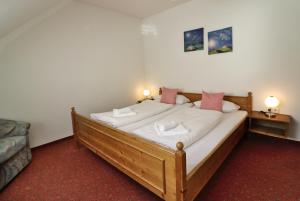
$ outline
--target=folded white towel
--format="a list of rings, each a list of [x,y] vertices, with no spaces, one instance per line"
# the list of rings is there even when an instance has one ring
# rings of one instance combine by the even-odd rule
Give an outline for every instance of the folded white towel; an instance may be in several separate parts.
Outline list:
[[[130,109],[132,108],[126,107],[125,108],[117,109],[113,109],[113,117],[123,117],[135,115],[137,114],[135,112]]]
[[[102,121],[107,122],[109,122],[113,124],[116,122],[116,119],[111,116],[107,115],[103,115],[103,113],[94,113],[90,114],[90,117],[93,119]]]
[[[162,131],[158,128],[156,122],[154,125],[155,131],[156,131],[158,135],[163,136],[169,136],[180,135],[184,135],[190,132],[189,131],[189,130],[185,128],[182,124],[179,124],[174,128],[170,130],[166,131]]]
[[[136,115],[136,112],[129,112],[127,113],[119,114],[115,114],[114,112],[113,117],[124,117]]]
[[[176,128],[178,125],[179,124],[175,121],[171,121],[167,122],[157,122],[155,123],[157,127],[160,131],[166,131]]]
[[[132,112],[131,108],[127,107],[119,109],[113,109],[113,113],[119,115],[119,114],[123,114]]]

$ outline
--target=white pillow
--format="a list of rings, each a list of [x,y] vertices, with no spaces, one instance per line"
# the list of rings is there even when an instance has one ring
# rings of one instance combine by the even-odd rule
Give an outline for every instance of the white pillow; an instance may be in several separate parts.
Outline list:
[[[237,111],[240,109],[240,106],[235,104],[236,103],[233,103],[229,101],[225,101],[223,100],[222,112],[227,113]],[[197,101],[193,103],[195,104],[194,105],[198,108],[200,108],[201,102],[202,101]]]
[[[190,100],[186,97],[182,95],[177,95],[176,98],[176,104],[180,105],[186,103],[190,102]],[[154,100],[159,102],[161,98],[161,95],[157,95],[159,96],[155,96],[154,99]]]
[[[182,104],[190,102],[190,100],[186,97],[182,95],[177,95],[176,98],[176,104]]]

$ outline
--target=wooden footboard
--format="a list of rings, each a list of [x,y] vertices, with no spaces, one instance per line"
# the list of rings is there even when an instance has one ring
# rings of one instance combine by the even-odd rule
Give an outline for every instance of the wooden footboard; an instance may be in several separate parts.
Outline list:
[[[186,182],[185,160],[185,156],[182,143],[178,143],[178,150],[174,151],[148,141],[141,138],[130,135],[124,132],[102,124],[80,115],[76,113],[74,108],[72,108],[72,120],[75,139],[111,164],[160,197],[166,200],[179,201],[184,200],[182,185]]]

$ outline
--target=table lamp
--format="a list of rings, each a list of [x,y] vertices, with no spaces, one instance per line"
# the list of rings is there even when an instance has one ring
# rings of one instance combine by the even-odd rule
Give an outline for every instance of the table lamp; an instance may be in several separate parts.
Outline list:
[[[146,89],[145,88],[143,92],[145,99],[149,98],[150,92],[150,90]]]
[[[276,116],[274,112],[273,112],[275,108],[277,108],[279,104],[279,100],[274,96],[270,96],[265,99],[265,104],[267,108],[266,116],[267,115],[270,119],[270,117],[274,117]]]

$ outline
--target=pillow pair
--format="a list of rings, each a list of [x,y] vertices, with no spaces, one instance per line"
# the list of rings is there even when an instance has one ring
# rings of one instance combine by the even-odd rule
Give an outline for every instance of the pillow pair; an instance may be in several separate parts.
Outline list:
[[[194,104],[201,109],[212,110],[220,111],[225,112],[230,112],[239,110],[239,106],[231,102],[227,101],[223,101],[224,95],[224,93],[208,93],[203,91],[202,96],[202,100],[200,101],[195,102]],[[163,87],[162,90],[162,95],[157,98],[161,103],[174,104],[183,104],[191,101],[189,99],[182,95],[177,95],[178,91],[178,89],[172,89]]]

